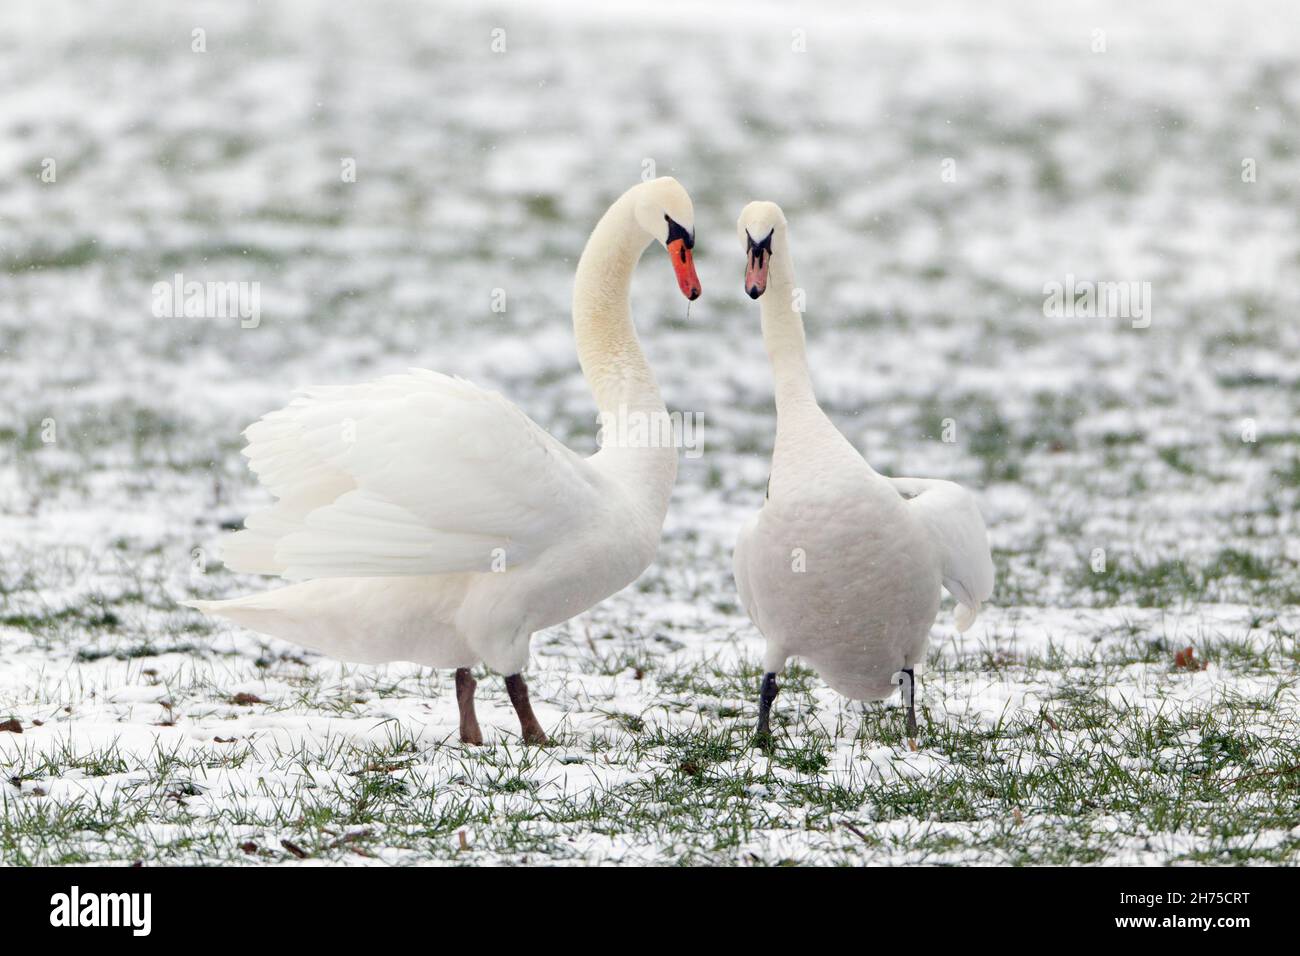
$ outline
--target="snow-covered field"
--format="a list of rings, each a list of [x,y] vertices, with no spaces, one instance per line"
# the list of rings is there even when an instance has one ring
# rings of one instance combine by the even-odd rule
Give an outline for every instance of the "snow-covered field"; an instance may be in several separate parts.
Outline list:
[[[0,801],[3,862],[360,863],[1296,862],[1300,855],[1300,724],[1296,719],[1300,468],[1300,25],[1290,4],[905,4],[896,9],[775,4],[540,5],[17,3],[0,6],[0,724]],[[661,256],[647,255],[633,292],[634,314],[670,407],[704,416],[704,455],[684,460],[659,559],[631,589],[535,640],[530,687],[553,747],[524,748],[498,676],[479,675],[485,748],[460,746],[450,676],[405,665],[351,667],[202,618],[175,602],[260,588],[208,558],[221,531],[264,500],[239,456],[241,428],[304,384],[351,382],[416,364],[497,387],[575,449],[594,450],[595,414],[572,351],[567,305],[573,267],[590,225],[650,162],[693,192],[704,297],[688,315]],[[898,701],[858,708],[794,667],[776,704],[777,752],[750,750],[762,642],[739,608],[728,568],[736,528],[761,503],[774,425],[770,381],[733,222],[751,198],[778,200],[788,215],[822,404],[880,472],[954,478],[980,494],[1000,571],[994,606],[960,637],[945,606],[923,680],[920,749],[906,746]],[[151,288],[179,273],[189,280],[258,282],[261,320],[155,318]],[[1150,282],[1150,320],[1045,316],[1045,282]]]

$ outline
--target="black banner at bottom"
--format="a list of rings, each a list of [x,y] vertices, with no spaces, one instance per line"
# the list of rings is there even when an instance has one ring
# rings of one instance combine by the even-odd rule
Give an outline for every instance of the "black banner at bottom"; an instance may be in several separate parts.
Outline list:
[[[1194,936],[1229,945],[1243,933],[1291,926],[1295,882],[1289,869],[1204,869],[994,868],[768,870],[676,869],[539,869],[343,868],[288,866],[273,868],[0,868],[0,913],[7,943],[112,941],[129,945],[262,942],[374,942],[404,930],[436,934],[436,926],[463,919],[495,936],[524,921],[537,931],[550,922],[591,939],[654,938],[683,932],[686,919],[693,949],[713,936],[722,944],[753,935],[854,931],[854,923],[871,936],[895,930],[915,943],[971,942],[971,933],[1014,929],[1019,943],[1164,938],[1182,945]]]

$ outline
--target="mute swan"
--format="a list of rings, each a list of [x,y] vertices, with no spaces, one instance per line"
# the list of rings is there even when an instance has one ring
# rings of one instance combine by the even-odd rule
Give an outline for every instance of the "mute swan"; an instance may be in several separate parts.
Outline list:
[[[784,214],[773,202],[754,202],[744,208],[737,231],[746,249],[745,289],[760,302],[762,334],[774,373],[777,428],[766,501],[740,532],[734,556],[734,575],[743,605],[766,639],[765,671],[760,694],[757,742],[770,747],[769,711],[778,689],[776,679],[790,655],[805,659],[831,687],[853,700],[885,699],[901,684],[906,703],[909,736],[916,736],[914,668],[923,659],[940,600],[940,584],[958,600],[957,626],[965,631],[993,589],[993,569],[985,526],[972,495],[951,482],[912,478],[887,479],[873,470],[819,408],[809,379],[802,318],[793,306],[794,277]]]
[[[361,385],[308,389],[247,429],[249,467],[279,501],[254,515],[224,544],[224,561],[233,570],[275,575],[301,583],[232,600],[188,602],[199,610],[352,662],[408,661],[455,670],[461,741],[481,744],[470,667],[481,662],[503,675],[527,743],[548,742],[531,708],[523,676],[532,632],[566,621],[638,578],[655,556],[677,468],[676,448],[606,440],[598,452],[585,460],[566,448],[502,396],[440,373],[415,369]],[[643,355],[630,316],[629,291],[634,269],[645,249],[656,240],[667,248],[682,294],[693,301],[701,292],[693,261],[693,205],[684,188],[670,177],[635,185],[613,203],[592,232],[577,266],[572,313],[579,361],[602,416],[667,416],[657,383]]]

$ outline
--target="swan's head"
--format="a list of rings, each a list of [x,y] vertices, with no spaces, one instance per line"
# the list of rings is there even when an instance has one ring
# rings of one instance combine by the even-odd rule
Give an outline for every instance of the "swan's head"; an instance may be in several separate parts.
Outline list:
[[[662,177],[644,183],[636,188],[635,217],[640,227],[667,249],[682,294],[691,301],[701,295],[701,285],[693,263],[693,248],[695,240],[693,204],[685,189],[672,177]]]
[[[751,298],[758,299],[766,290],[769,266],[773,253],[774,245],[780,247],[786,241],[786,221],[781,209],[774,202],[756,201],[748,204],[742,211],[737,224],[738,235],[746,251],[747,263],[744,278],[744,287]]]

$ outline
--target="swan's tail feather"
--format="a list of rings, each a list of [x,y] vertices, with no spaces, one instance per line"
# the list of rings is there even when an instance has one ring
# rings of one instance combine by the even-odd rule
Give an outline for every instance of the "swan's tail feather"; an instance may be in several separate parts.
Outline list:
[[[293,621],[291,616],[270,602],[258,600],[262,595],[251,595],[246,597],[224,600],[196,600],[178,602],[185,606],[193,608],[207,615],[221,617],[260,633],[291,637]]]
[[[979,601],[972,607],[958,601],[955,612],[956,626],[959,632],[966,632],[975,621],[978,615],[980,608]]]
[[[255,632],[286,640],[344,661],[371,664],[393,661],[411,661],[433,667],[470,667],[482,660],[460,635],[454,621],[472,577],[468,575],[313,580],[227,600],[186,600],[180,603],[204,613],[230,621]]]
[[[215,614],[220,615],[225,614],[230,605],[239,605],[248,600],[247,598],[236,598],[238,599],[214,600],[188,600],[176,602],[182,606],[193,608],[207,614]]]
[[[344,660],[365,663],[399,659],[410,659],[410,655],[388,652],[382,641],[375,640],[362,625],[354,607],[339,607],[340,599],[335,599],[316,588],[317,581],[304,585],[274,590],[226,600],[199,600],[180,602],[211,616],[221,618],[260,634],[276,637]]]

